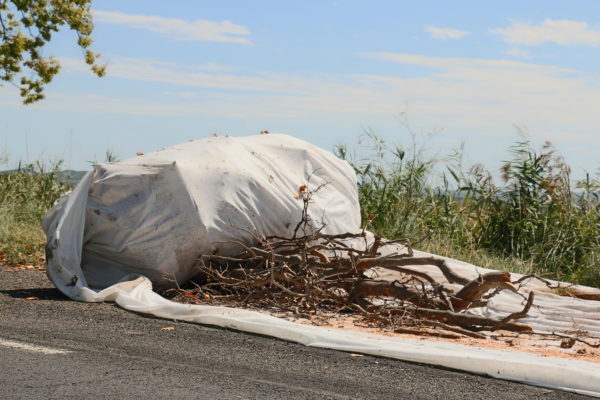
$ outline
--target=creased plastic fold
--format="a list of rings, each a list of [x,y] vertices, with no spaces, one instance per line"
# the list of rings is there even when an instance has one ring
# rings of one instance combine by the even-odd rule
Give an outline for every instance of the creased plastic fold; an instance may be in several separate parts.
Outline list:
[[[188,279],[193,273],[193,263],[197,255],[220,251],[225,254],[236,249],[223,247],[222,243],[240,235],[240,227],[260,233],[287,235],[303,205],[294,195],[300,185],[312,182],[314,188],[328,182],[329,188],[314,199],[314,219],[327,217],[328,229],[333,233],[356,231],[361,223],[355,176],[351,167],[328,152],[285,135],[265,135],[252,138],[222,138],[191,142],[117,164],[101,165],[85,176],[73,191],[62,199],[45,217],[44,226],[47,236],[47,274],[58,289],[72,299],[87,302],[115,302],[125,309],[162,318],[205,324],[273,337],[310,346],[369,354],[446,367],[534,385],[565,390],[600,397],[600,364],[510,351],[503,351],[451,343],[397,338],[298,324],[257,312],[232,308],[174,303],[152,291],[153,283],[163,284]],[[600,302],[561,297],[548,293],[538,293],[535,310],[524,321],[540,331],[566,330],[578,326],[600,334]],[[501,317],[522,307],[523,298],[511,293],[502,293],[479,312],[486,316]],[[475,276],[485,270],[455,260],[448,260],[464,276]]]

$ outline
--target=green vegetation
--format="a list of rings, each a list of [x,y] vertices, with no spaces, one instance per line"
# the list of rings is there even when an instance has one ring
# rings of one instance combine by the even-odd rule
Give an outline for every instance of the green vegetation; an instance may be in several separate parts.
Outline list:
[[[40,221],[45,213],[63,193],[70,189],[70,185],[58,179],[60,163],[54,164],[47,169],[41,162],[20,167],[16,170],[0,174],[0,263],[11,265],[39,265],[43,264],[45,237],[40,225]]]
[[[89,49],[92,43],[91,35],[93,28],[92,17],[90,11],[91,0],[0,0],[0,80],[18,85],[24,104],[33,103],[44,98],[43,88],[60,72],[60,65],[57,59],[43,56],[44,47],[51,39],[53,34],[67,25],[77,36],[77,44],[82,50],[84,54],[84,60],[90,67],[93,73],[100,77],[105,74],[105,65],[96,64],[99,54]]]
[[[589,176],[582,182],[571,183],[569,167],[548,143],[538,152],[526,141],[517,142],[509,151],[510,158],[502,167],[502,185],[496,186],[491,174],[480,165],[464,169],[460,150],[443,162],[445,173],[436,173],[442,163],[427,158],[414,144],[408,151],[398,146],[389,146],[371,134],[373,151],[362,160],[350,156],[344,147],[338,147],[338,156],[349,160],[357,172],[364,226],[382,236],[391,238],[406,237],[414,239],[426,236],[416,247],[436,254],[448,256],[486,267],[540,275],[600,287],[600,181]],[[9,264],[38,264],[43,256],[44,236],[39,225],[42,216],[61,194],[70,189],[64,171],[59,171],[60,163],[47,168],[39,163],[0,175],[0,261]],[[115,160],[113,154],[107,151],[107,161]]]
[[[338,147],[338,155],[349,160],[354,167],[359,181],[359,193],[365,227],[384,237],[407,237],[413,239],[429,234],[417,247],[423,250],[467,261],[481,266],[524,273],[536,273],[544,276],[596,286],[600,285],[600,181],[588,178],[571,186],[570,169],[548,142],[539,152],[534,150],[528,141],[519,141],[510,150],[510,159],[502,167],[502,186],[495,185],[491,174],[480,165],[465,169],[462,165],[462,153],[457,152],[446,160],[445,171],[436,179],[433,160],[426,159],[418,147],[413,145],[409,152],[398,146],[389,146],[373,135],[368,135],[373,144],[373,151],[364,161],[349,156],[345,146]]]

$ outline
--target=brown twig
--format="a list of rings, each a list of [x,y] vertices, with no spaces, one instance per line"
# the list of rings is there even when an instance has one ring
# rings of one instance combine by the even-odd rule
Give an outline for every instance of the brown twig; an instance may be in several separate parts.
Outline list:
[[[330,234],[323,233],[324,226],[316,227],[307,214],[313,193],[304,185],[298,189],[298,199],[303,201],[302,216],[290,237],[260,235],[244,229],[239,230],[248,236],[249,242],[231,241],[243,250],[237,255],[202,255],[198,264],[202,281],[191,293],[197,293],[197,301],[226,301],[228,305],[243,306],[304,315],[314,320],[323,320],[323,312],[332,315],[351,312],[378,325],[406,331],[411,330],[455,337],[464,336],[479,338],[486,337],[480,332],[500,329],[518,332],[530,332],[531,327],[511,321],[525,316],[534,302],[531,293],[524,309],[499,320],[469,314],[463,310],[486,305],[485,301],[502,290],[518,291],[511,283],[509,272],[491,272],[470,280],[457,274],[442,257],[415,257],[409,239],[387,240],[378,237],[362,250],[356,247],[356,239],[367,239],[366,232]],[[425,265],[436,266],[449,283],[463,285],[456,293],[418,267]],[[378,280],[374,278],[378,269],[396,272],[403,277],[393,281]],[[403,248],[391,247],[397,251],[381,256],[380,249],[401,243]],[[428,326],[428,330],[417,329],[418,324]],[[188,302],[193,296],[185,295]]]

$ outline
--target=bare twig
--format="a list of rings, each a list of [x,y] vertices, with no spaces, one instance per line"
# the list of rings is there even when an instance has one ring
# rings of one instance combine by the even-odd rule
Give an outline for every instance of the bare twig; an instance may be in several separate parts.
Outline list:
[[[196,296],[185,295],[187,301],[223,302],[228,305],[250,307],[305,316],[314,321],[322,321],[339,313],[353,313],[372,324],[398,331],[455,337],[485,338],[481,331],[508,330],[518,332],[530,332],[531,327],[511,321],[524,317],[532,306],[534,297],[530,294],[524,309],[499,320],[470,314],[464,311],[485,305],[487,300],[502,290],[518,291],[511,283],[509,272],[491,272],[470,280],[456,273],[442,257],[414,257],[411,243],[408,239],[388,240],[379,237],[361,250],[357,244],[358,239],[367,241],[367,233],[323,233],[325,226],[315,226],[308,213],[312,195],[322,189],[324,184],[310,192],[305,185],[299,187],[297,198],[302,201],[302,216],[290,237],[260,235],[245,229],[239,230],[248,236],[249,242],[230,241],[242,249],[239,255],[202,255],[198,264],[202,283],[189,292]],[[461,289],[455,292],[418,267],[426,265],[436,266],[449,283],[462,285]],[[381,270],[392,271],[403,277],[393,281],[379,280],[375,278]],[[380,255],[380,249],[395,249],[388,255]],[[399,244],[403,247],[390,247]]]

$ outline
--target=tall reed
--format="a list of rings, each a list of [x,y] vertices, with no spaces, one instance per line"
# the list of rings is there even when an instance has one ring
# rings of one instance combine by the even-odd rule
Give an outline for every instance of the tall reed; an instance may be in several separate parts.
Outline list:
[[[534,272],[551,278],[564,279],[594,285],[600,285],[600,182],[588,176],[584,181],[573,184],[570,179],[571,171],[557,151],[548,142],[537,152],[527,140],[519,141],[509,149],[509,159],[501,165],[502,176],[500,185],[495,184],[492,174],[481,165],[465,169],[459,152],[447,158],[442,175],[436,176],[434,159],[427,159],[414,143],[406,150],[399,146],[388,146],[380,139],[370,133],[374,151],[365,159],[350,157],[346,147],[337,147],[338,156],[349,160],[357,173],[364,226],[383,236],[417,238],[430,231],[430,239],[422,244],[424,248],[491,267],[512,268],[520,272]]]
[[[40,226],[40,221],[45,213],[63,193],[70,189],[70,185],[58,179],[61,163],[57,163],[47,166],[40,162],[20,166],[15,170],[0,174],[0,263],[13,264],[38,264],[43,263],[44,246],[44,235]]]

